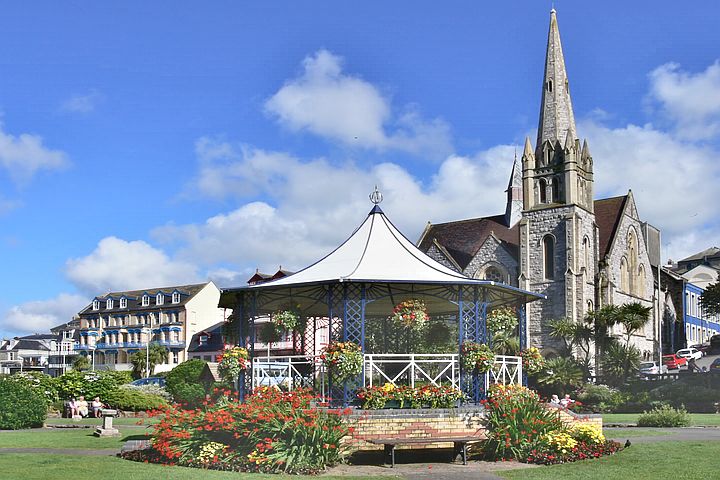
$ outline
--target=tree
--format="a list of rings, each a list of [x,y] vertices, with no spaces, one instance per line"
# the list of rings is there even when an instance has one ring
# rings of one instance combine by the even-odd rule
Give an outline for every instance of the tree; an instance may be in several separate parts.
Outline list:
[[[593,327],[585,323],[576,323],[567,318],[555,319],[549,322],[551,337],[561,339],[565,345],[566,354],[577,356],[577,350],[581,351],[583,355],[578,360],[586,362],[590,356],[590,344],[594,337],[594,332]]]
[[[538,383],[548,386],[552,390],[557,390],[561,392],[569,392],[584,383],[582,367],[572,358],[557,357],[546,360],[545,367],[538,377]]]
[[[504,331],[499,331],[493,335],[492,342],[492,348],[494,353],[501,355],[517,355],[520,351],[520,347],[519,338],[510,332]]]
[[[641,355],[639,350],[634,345],[623,345],[617,342],[610,344],[602,359],[602,365],[604,376],[604,380],[609,383],[615,385],[621,384],[627,378],[638,372]]]
[[[91,369],[91,363],[88,357],[84,355],[79,355],[72,361],[72,366],[73,370],[80,371],[85,371]]]
[[[700,303],[706,314],[711,315],[720,315],[720,281],[708,286],[703,293],[700,299]]]
[[[177,402],[186,404],[191,407],[196,407],[200,406],[205,397],[206,392],[204,387],[200,380],[200,377],[206,365],[205,361],[198,359],[192,359],[178,365],[166,375],[166,390],[173,396],[173,400]]]
[[[155,366],[162,363],[166,363],[169,357],[169,352],[167,348],[156,343],[152,343],[149,347],[149,353],[144,350],[140,350],[133,354],[130,360],[133,366],[133,375],[139,377],[148,370],[148,377],[154,373]],[[146,367],[146,361],[149,357],[149,369]]]
[[[625,329],[625,342],[626,346],[629,346],[632,335],[642,329],[648,323],[652,308],[641,305],[640,303],[635,302],[619,306],[618,313],[619,323],[623,325]]]

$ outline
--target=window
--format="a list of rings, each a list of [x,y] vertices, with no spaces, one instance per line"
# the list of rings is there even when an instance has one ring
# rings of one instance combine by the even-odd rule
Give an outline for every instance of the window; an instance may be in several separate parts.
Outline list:
[[[142,298],[142,306],[149,306],[149,297],[146,293]]]
[[[588,300],[587,303],[587,311],[586,313],[592,312],[594,310],[594,306],[592,300]]]
[[[127,308],[127,299],[125,298],[121,298],[120,301],[120,308]]]
[[[107,299],[106,302],[106,309],[112,309],[113,307],[113,299]]]
[[[559,184],[558,179],[553,179],[549,182],[550,190],[550,197],[552,202],[554,203],[558,203],[559,201]]]
[[[199,345],[206,345],[208,341],[208,335],[201,335],[198,337],[198,341]]]
[[[539,193],[540,203],[547,203],[547,184],[545,180],[544,179],[540,179],[538,183]]]
[[[209,355],[204,355],[203,358],[206,362],[211,362],[212,357]]]
[[[544,277],[546,280],[550,280],[554,279],[555,262],[554,261],[554,238],[550,235],[546,235],[543,239],[543,248],[544,270]]]
[[[552,79],[549,79],[547,82],[547,89],[549,93],[552,93],[553,89],[553,83]]]
[[[492,266],[487,268],[484,276],[486,280],[488,280],[499,283],[505,283],[505,278],[501,271],[497,268]]]
[[[586,271],[587,274],[591,274],[593,272],[590,268],[590,254],[589,239],[590,238],[586,237],[583,240],[583,252],[584,264]]]
[[[180,303],[180,295],[178,292],[174,292],[172,295],[172,303],[175,304]]]
[[[645,295],[645,290],[646,276],[644,266],[640,265],[639,267],[637,287],[635,292],[637,296],[644,297]]]
[[[629,292],[629,276],[628,265],[627,261],[625,257],[622,257],[620,265],[620,289],[625,292]]]
[[[93,301],[92,305],[92,309],[94,310],[98,310],[100,306],[100,301],[96,299],[96,300]]]
[[[156,305],[163,305],[164,303],[164,296],[162,293],[158,293],[156,297]]]
[[[172,362],[175,364],[179,363],[179,353],[178,351],[174,351],[173,353],[172,351]]]

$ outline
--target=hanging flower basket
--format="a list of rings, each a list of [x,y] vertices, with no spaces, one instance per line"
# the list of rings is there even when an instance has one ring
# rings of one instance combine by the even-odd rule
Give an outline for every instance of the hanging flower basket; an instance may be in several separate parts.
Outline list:
[[[342,383],[357,376],[362,373],[363,359],[361,348],[358,344],[351,342],[335,342],[328,345],[321,356],[322,361],[329,371],[333,379],[338,383]]]
[[[462,344],[461,353],[462,364],[465,371],[481,373],[486,373],[493,367],[495,360],[495,355],[487,344],[481,344],[471,341],[467,341]]]
[[[302,320],[298,306],[291,306],[271,314],[271,321],[279,331],[287,331],[300,332],[304,331],[305,324]]]
[[[522,352],[522,357],[523,369],[529,374],[535,374],[541,371],[544,367],[545,361],[539,351],[536,347],[530,347]]]
[[[487,327],[489,331],[493,333],[508,332],[514,331],[518,324],[517,312],[512,308],[504,305],[503,307],[497,308],[491,311],[487,318]]]
[[[412,329],[417,329],[422,327],[427,324],[429,317],[424,301],[417,299],[410,299],[402,302],[395,306],[392,313],[391,318],[393,321],[405,328]]]
[[[223,380],[232,383],[234,383],[242,372],[246,371],[249,363],[249,355],[247,349],[237,346],[235,347],[226,348],[220,356],[218,362],[218,373]]]

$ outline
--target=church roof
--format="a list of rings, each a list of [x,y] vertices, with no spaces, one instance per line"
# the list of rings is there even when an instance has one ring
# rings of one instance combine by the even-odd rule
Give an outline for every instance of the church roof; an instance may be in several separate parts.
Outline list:
[[[594,201],[595,220],[599,230],[599,253],[602,260],[607,254],[611,246],[621,219],[628,196],[628,195],[621,196],[598,200]]]
[[[519,242],[519,230],[517,224],[509,228],[505,223],[505,215],[491,216],[429,225],[419,243],[420,250],[427,251],[435,240],[443,246],[461,268],[465,269],[480,248],[491,234],[495,235],[505,246],[512,255],[517,258]]]

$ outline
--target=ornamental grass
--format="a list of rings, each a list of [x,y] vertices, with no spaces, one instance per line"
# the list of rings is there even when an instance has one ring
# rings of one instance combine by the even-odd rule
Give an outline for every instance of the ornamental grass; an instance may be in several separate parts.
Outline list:
[[[342,461],[345,451],[340,440],[352,431],[345,420],[350,411],[335,411],[316,408],[318,400],[307,391],[282,392],[273,388],[258,388],[242,403],[226,392],[215,402],[194,410],[183,410],[175,406],[155,413],[159,420],[151,437],[152,449],[127,455],[131,459],[208,469],[270,473],[316,473]]]

